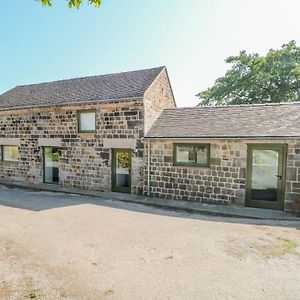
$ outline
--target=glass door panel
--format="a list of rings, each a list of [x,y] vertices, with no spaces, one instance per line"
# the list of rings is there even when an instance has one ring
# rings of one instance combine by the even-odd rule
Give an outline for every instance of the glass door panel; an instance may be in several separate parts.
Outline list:
[[[251,192],[253,200],[275,201],[277,200],[278,178],[277,176],[278,172],[279,163],[278,161],[279,155],[278,151],[274,150],[253,150],[252,155],[252,187]]]
[[[112,189],[113,191],[124,192],[130,192],[131,188],[131,150],[124,149],[113,149],[113,160],[112,164],[113,168],[112,173]]]
[[[58,183],[59,181],[59,167],[58,165],[59,161],[59,157],[58,148],[54,147],[44,147],[44,182],[47,183]]]
[[[275,209],[283,209],[284,188],[285,162],[286,145],[274,144],[250,144],[248,147],[247,172],[246,185],[246,206]]]

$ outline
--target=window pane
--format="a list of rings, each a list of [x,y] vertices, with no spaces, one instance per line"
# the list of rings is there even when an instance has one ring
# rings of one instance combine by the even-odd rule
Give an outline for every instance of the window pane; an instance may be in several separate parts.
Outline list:
[[[186,144],[188,145],[176,145],[176,163],[178,163],[184,165],[185,163],[188,165],[194,165],[192,164],[199,165],[209,165],[208,158],[209,145],[194,144],[190,145]]]
[[[3,146],[3,160],[6,161],[18,161],[19,157],[19,151],[17,146]]]
[[[192,146],[183,146],[179,145],[181,146],[176,146],[177,158],[177,162],[182,162],[195,163],[196,161],[195,153],[194,151],[194,147]]]
[[[208,159],[208,150],[207,146],[195,146],[196,153],[197,157],[197,163],[200,164],[208,164],[207,157]]]
[[[80,131],[95,131],[95,112],[81,112],[79,116],[80,118],[80,123],[79,121],[80,127]]]

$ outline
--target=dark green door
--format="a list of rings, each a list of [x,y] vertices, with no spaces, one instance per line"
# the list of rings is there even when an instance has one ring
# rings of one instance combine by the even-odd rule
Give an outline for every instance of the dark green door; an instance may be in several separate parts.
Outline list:
[[[119,192],[130,193],[131,191],[131,149],[112,149],[112,191]]]
[[[285,173],[286,151],[286,145],[280,144],[248,144],[247,163],[246,190],[246,205],[253,207],[283,210],[284,206],[284,193]]]

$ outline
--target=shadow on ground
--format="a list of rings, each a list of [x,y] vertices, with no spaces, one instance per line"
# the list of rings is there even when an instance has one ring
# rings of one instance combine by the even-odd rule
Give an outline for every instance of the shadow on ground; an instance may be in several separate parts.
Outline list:
[[[73,206],[90,204],[138,212],[154,214],[180,218],[188,218],[198,220],[205,220],[214,222],[248,224],[269,226],[286,227],[295,228],[300,231],[300,221],[265,220],[230,217],[225,217],[202,213],[191,213],[167,209],[153,207],[142,204],[128,203],[115,200],[110,200],[98,197],[86,196],[71,194],[30,190],[18,188],[9,188],[4,186],[0,186],[0,205],[15,208],[29,210],[37,212],[50,209],[55,209]]]

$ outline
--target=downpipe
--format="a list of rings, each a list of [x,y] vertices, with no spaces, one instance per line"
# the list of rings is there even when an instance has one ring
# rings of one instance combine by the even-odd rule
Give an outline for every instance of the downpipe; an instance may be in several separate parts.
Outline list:
[[[150,195],[150,168],[151,156],[150,158],[151,154],[151,141],[149,138],[148,142],[147,161],[147,197],[151,196]]]

